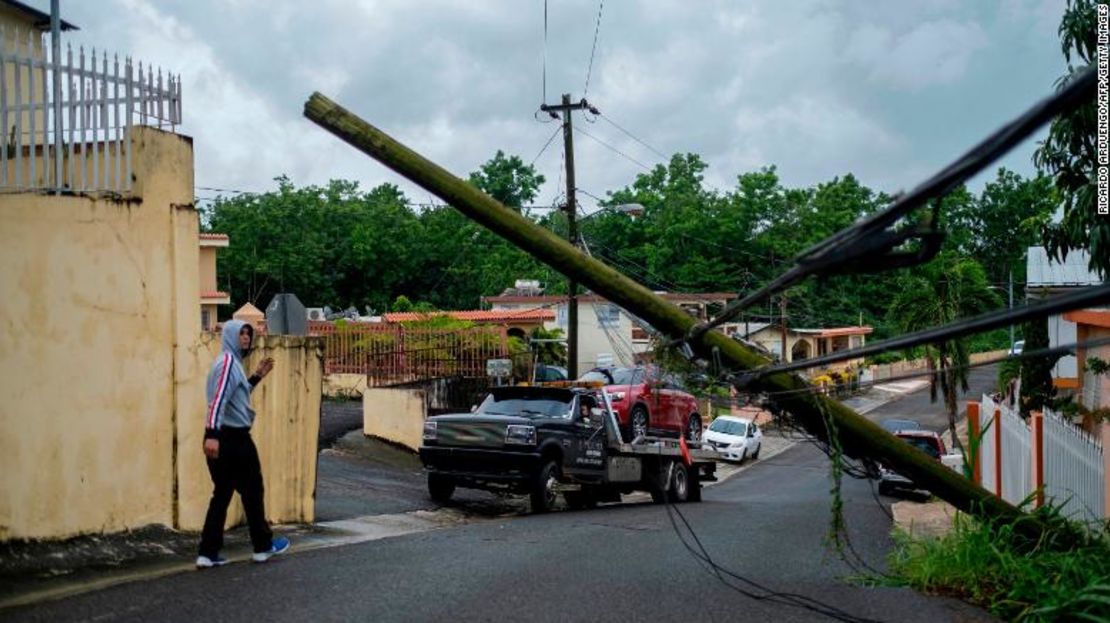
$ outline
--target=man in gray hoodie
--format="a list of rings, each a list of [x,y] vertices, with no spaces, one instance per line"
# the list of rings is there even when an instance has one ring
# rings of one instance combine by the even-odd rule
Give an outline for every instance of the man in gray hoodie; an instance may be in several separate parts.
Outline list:
[[[224,324],[222,331],[222,352],[212,365],[207,380],[208,407],[206,414],[204,449],[208,467],[214,486],[202,533],[196,565],[200,569],[221,566],[229,561],[218,554],[223,544],[223,531],[228,506],[234,491],[239,492],[247,519],[254,553],[252,559],[256,562],[264,562],[274,555],[287,551],[291,543],[284,537],[273,537],[265,516],[263,497],[264,485],[258,453],[249,433],[256,414],[250,404],[250,392],[273,368],[273,359],[265,359],[254,374],[248,378],[243,370],[242,359],[250,350],[253,339],[253,326],[238,320],[231,320]]]

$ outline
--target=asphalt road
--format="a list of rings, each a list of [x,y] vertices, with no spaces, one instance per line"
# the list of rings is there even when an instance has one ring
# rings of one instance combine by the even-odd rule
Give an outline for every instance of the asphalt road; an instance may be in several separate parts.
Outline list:
[[[194,621],[198,619],[298,621],[581,620],[721,621],[764,617],[778,621],[829,620],[824,615],[765,599],[752,599],[722,585],[683,547],[663,505],[631,504],[586,511],[479,521],[461,526],[343,547],[293,554],[264,565],[235,563],[226,567],[135,583],[4,613],[7,620]],[[801,444],[705,492],[705,503],[679,506],[714,560],[767,589],[803,595],[855,616],[887,621],[952,621],[991,620],[981,612],[953,600],[929,597],[901,588],[866,588],[847,579],[859,573],[825,545],[830,504],[827,460],[810,445]],[[890,546],[890,521],[865,482],[845,481],[845,510],[855,551],[869,564],[881,567]]]
[[[883,405],[865,414],[868,418],[876,422],[890,418],[908,419],[917,421],[927,430],[940,431],[947,428],[948,424],[947,414],[938,387],[938,398],[936,402],[931,401],[928,385],[919,390],[908,394],[894,401]],[[970,369],[968,374],[969,388],[968,392],[960,392],[958,400],[961,411],[961,418],[966,415],[966,403],[970,400],[978,401],[984,393],[992,393],[996,388],[998,371],[998,364]],[[873,388],[872,392],[881,391]]]

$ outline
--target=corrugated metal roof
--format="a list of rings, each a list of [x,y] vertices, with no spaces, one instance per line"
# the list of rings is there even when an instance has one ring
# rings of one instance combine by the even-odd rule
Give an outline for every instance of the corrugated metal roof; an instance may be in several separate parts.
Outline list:
[[[1047,287],[1080,287],[1100,284],[1104,281],[1098,274],[1088,269],[1089,255],[1085,250],[1074,250],[1068,253],[1064,262],[1057,262],[1049,258],[1045,247],[1028,247],[1027,256],[1027,273],[1026,288]]]
[[[547,320],[554,320],[555,312],[549,309],[530,309],[528,310],[481,310],[430,312],[426,313],[416,312],[395,312],[383,314],[383,321],[388,322],[402,322],[424,320],[437,316],[448,316],[455,319],[482,322],[501,322]]]

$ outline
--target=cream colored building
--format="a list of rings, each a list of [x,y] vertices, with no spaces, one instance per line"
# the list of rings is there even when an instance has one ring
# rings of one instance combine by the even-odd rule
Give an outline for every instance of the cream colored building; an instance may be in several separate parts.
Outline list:
[[[787,362],[798,361],[828,354],[847,349],[859,348],[866,344],[866,336],[874,332],[871,326],[850,326],[829,328],[787,328],[786,335]],[[783,349],[783,333],[780,325],[768,323],[749,323],[745,337],[743,324],[736,325],[740,330],[736,332],[737,337],[744,337],[749,341],[754,342],[781,359]],[[853,359],[828,366],[832,368],[847,367],[861,363],[863,359]]]
[[[628,366],[640,361],[653,347],[649,328],[621,307],[597,295],[584,294],[578,296],[578,369],[580,373],[596,367],[609,366]],[[555,318],[544,323],[546,328],[560,328],[566,336],[569,324],[567,300],[566,296],[505,294],[500,296],[484,297],[482,301],[497,310],[524,311],[542,309],[555,309]],[[736,296],[731,293],[682,293],[658,292],[661,297],[681,307],[699,319],[705,320],[713,307],[721,307]]]
[[[230,295],[226,292],[220,291],[217,285],[217,257],[218,249],[229,247],[229,238],[226,234],[214,233],[198,233],[199,245],[200,308],[201,312],[201,328],[205,331],[210,331],[214,329],[218,320],[218,306],[230,304]]]

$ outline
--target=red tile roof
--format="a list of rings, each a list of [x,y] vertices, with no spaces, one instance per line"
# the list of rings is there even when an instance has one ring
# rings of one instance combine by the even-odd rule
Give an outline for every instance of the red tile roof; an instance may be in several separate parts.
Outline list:
[[[225,292],[219,291],[203,291],[199,294],[202,299],[225,298],[230,298],[230,294]]]
[[[229,236],[227,234],[219,233],[210,233],[202,232],[198,234],[199,239],[206,240],[229,240]]]
[[[383,315],[383,321],[389,323],[404,322],[422,320],[441,315],[446,315],[455,319],[478,322],[501,322],[554,320],[555,312],[550,309],[530,309],[526,310],[484,310],[448,311],[424,313],[414,312],[401,312],[387,313]]]

